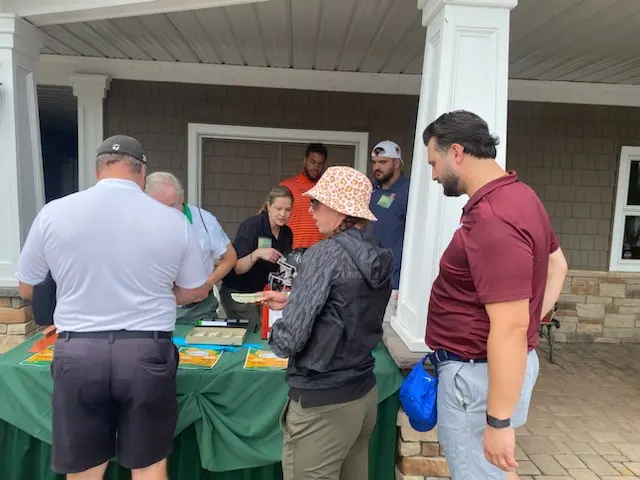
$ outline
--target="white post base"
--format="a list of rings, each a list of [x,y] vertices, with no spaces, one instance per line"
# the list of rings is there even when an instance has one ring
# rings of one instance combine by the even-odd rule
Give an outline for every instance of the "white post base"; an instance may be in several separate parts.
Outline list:
[[[401,318],[397,316],[391,317],[390,325],[411,352],[416,353],[427,353],[433,351],[426,345],[424,333],[420,336],[415,336],[413,332],[408,328]]]

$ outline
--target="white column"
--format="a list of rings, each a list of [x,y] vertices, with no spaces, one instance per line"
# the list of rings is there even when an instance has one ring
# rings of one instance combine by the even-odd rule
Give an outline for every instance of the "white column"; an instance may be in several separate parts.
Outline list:
[[[398,306],[396,315],[391,321],[391,325],[412,352],[429,351],[424,340],[431,286],[438,274],[440,257],[448,245],[459,222],[462,208],[469,197],[450,198],[443,195],[441,186],[432,180],[422,136],[427,125],[443,113],[458,109],[470,110],[484,118],[493,132],[499,136],[498,162],[505,166],[508,76],[509,26],[510,10],[517,5],[517,0],[418,0],[418,7],[423,10],[423,25],[427,26],[424,62],[415,139]]]
[[[73,74],[70,79],[74,94],[77,98],[78,124],[78,191],[91,187],[96,183],[95,172],[95,153],[97,148],[104,139],[104,100],[110,84],[110,78],[104,75],[84,74]]]
[[[34,218],[45,203],[37,94],[33,72],[40,58],[39,50],[42,44],[42,34],[29,23],[11,14],[0,14],[0,145],[2,149],[0,156],[0,287],[12,288],[18,285],[13,275],[21,248]]]

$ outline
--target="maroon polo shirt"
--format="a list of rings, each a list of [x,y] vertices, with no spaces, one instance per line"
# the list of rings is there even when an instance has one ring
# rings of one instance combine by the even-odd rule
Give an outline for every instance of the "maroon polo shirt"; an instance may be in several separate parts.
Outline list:
[[[463,209],[461,224],[441,259],[438,277],[433,284],[430,299],[426,331],[426,343],[433,350],[443,349],[467,359],[487,359],[487,342],[490,324],[484,305],[530,298],[530,323],[528,331],[528,349],[532,350],[538,346],[538,331],[547,276],[549,255],[559,248],[548,214],[535,192],[527,185],[519,181],[514,171],[489,183],[473,194]]]

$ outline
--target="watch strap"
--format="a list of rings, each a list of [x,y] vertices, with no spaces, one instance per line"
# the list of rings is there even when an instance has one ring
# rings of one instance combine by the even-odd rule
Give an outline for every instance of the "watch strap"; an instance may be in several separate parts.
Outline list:
[[[487,414],[487,424],[492,427],[498,429],[507,428],[511,426],[511,423],[510,418],[504,419],[498,419]]]

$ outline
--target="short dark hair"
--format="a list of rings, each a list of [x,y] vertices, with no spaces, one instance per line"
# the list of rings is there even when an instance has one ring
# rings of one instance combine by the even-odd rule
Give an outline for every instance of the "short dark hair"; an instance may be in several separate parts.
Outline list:
[[[305,158],[307,157],[312,153],[316,153],[323,156],[326,160],[328,157],[328,153],[327,149],[323,144],[319,143],[312,143],[306,148]]]
[[[426,146],[433,137],[437,147],[440,151],[446,151],[454,144],[460,144],[466,153],[475,157],[495,159],[497,155],[496,147],[499,143],[498,137],[491,135],[487,123],[479,115],[463,110],[456,110],[442,115],[426,127],[423,136],[423,140]]]

